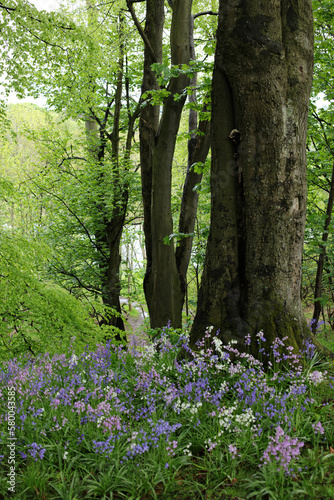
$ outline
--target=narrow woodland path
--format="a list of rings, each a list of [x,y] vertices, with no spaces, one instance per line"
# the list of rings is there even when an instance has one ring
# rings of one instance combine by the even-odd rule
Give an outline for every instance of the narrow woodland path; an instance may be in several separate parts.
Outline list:
[[[135,346],[147,344],[149,339],[148,335],[144,331],[144,323],[145,317],[147,313],[143,312],[142,308],[136,301],[131,303],[132,308],[138,312],[138,315],[134,316],[131,315],[127,312],[122,314],[125,321],[125,329],[127,333],[127,339],[129,343]],[[128,299],[120,297],[121,306],[128,304]]]

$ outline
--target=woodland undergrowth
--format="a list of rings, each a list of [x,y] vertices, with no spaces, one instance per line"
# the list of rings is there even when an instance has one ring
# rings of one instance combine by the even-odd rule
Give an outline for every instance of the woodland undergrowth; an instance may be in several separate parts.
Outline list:
[[[167,328],[153,341],[145,346],[132,341],[126,350],[109,342],[79,355],[71,349],[63,354],[18,357],[0,364],[0,477],[0,498],[27,499],[185,499],[268,498],[282,500],[293,498],[334,498],[334,452],[333,367],[322,361],[311,343],[307,341],[300,355],[293,354],[285,339],[277,339],[270,348],[262,349],[266,342],[262,331],[256,336],[263,353],[271,352],[265,363],[237,350],[235,344],[224,345],[209,329],[195,351],[189,349],[187,336]],[[186,350],[189,354],[184,358],[180,357],[180,352]],[[14,459],[14,475],[10,463],[10,458]],[[245,337],[246,352],[250,339]]]

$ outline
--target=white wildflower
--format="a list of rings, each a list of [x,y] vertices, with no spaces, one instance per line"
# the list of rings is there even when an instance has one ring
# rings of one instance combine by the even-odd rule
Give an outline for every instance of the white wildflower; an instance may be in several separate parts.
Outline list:
[[[321,384],[325,379],[323,373],[316,370],[308,374],[308,378],[311,383],[316,386],[317,385]]]
[[[192,444],[190,441],[186,446],[183,451],[184,455],[191,456],[192,456],[192,451],[191,453],[190,448]]]
[[[79,358],[74,354],[73,353],[69,361],[69,367],[71,368],[77,365],[77,362]]]

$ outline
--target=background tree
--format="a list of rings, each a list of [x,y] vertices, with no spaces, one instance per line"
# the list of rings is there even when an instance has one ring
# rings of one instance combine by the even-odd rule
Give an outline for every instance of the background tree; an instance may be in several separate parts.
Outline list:
[[[315,1],[313,5],[315,18],[315,62],[312,101],[309,116],[308,149],[308,208],[304,254],[304,289],[309,303],[314,301],[312,327],[315,334],[321,318],[325,323],[325,328],[334,328],[333,314],[334,289],[333,285],[334,267],[332,243],[333,239],[333,227],[332,216],[334,197],[333,116],[333,97],[332,47],[334,36],[332,27],[333,23],[333,2],[325,2]]]
[[[46,112],[33,105],[18,104],[10,107],[7,114],[13,126],[0,140],[1,167],[0,172],[0,212],[1,216],[0,233],[1,250],[0,256],[0,350],[2,359],[27,351],[34,355],[42,351],[56,352],[58,350],[67,350],[71,344],[80,352],[89,342],[101,340],[106,331],[97,327],[84,304],[62,287],[58,286],[46,270],[49,266],[49,259],[54,252],[43,236],[49,215],[46,211],[48,201],[40,195],[40,190],[35,188],[31,181],[39,175],[44,166],[33,143],[24,136],[21,129],[29,125],[30,130],[35,129],[39,130],[46,125]],[[57,224],[54,217],[53,225]],[[55,244],[60,245],[60,239]],[[53,203],[52,209],[56,208]]]
[[[91,213],[82,217],[73,196],[66,200],[59,192],[53,193],[68,211],[70,217],[74,218],[82,236],[88,239],[95,257],[89,260],[95,263],[95,272],[99,277],[100,294],[106,309],[101,321],[124,331],[119,299],[120,291],[120,245],[123,226],[125,221],[131,175],[130,153],[134,131],[135,122],[139,109],[131,95],[131,75],[126,58],[128,37],[121,13],[122,2],[115,6],[111,15],[105,6],[96,6],[89,2],[77,10],[73,9],[68,13],[45,15],[36,14],[29,6],[30,14],[22,21],[19,7],[4,12],[4,17],[9,16],[13,24],[15,37],[6,26],[9,47],[15,58],[8,58],[7,70],[11,77],[9,83],[22,92],[38,93],[48,96],[48,103],[58,111],[74,118],[84,120],[87,133],[87,145],[84,153],[78,143],[79,152],[75,151],[75,143],[70,145],[71,153],[65,148],[54,161],[63,173],[65,164],[71,164],[72,173],[83,167],[91,179],[91,186],[82,185],[83,192],[90,201],[83,206]],[[29,50],[29,62],[38,62],[39,71],[32,72],[33,65],[24,69],[23,74],[15,83],[12,78],[24,56],[20,47],[27,46]],[[77,269],[61,266],[54,267],[63,275],[67,275],[83,285],[88,280],[86,275],[84,280]],[[66,21],[70,29],[62,29],[57,19],[73,17],[75,22]],[[109,59],[110,50],[114,53],[116,59]],[[81,168],[72,163],[81,159]],[[30,78],[29,85],[24,85],[28,74]],[[87,289],[94,289],[93,283],[88,283]],[[122,138],[121,129],[127,130]],[[124,150],[120,147],[123,140]],[[131,43],[135,50],[136,44]]]

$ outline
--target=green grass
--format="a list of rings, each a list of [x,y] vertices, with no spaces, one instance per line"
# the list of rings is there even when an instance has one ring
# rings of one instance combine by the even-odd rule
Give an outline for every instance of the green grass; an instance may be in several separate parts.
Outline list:
[[[328,334],[320,333],[317,338],[322,345],[333,352],[334,352],[334,332],[332,332]]]

